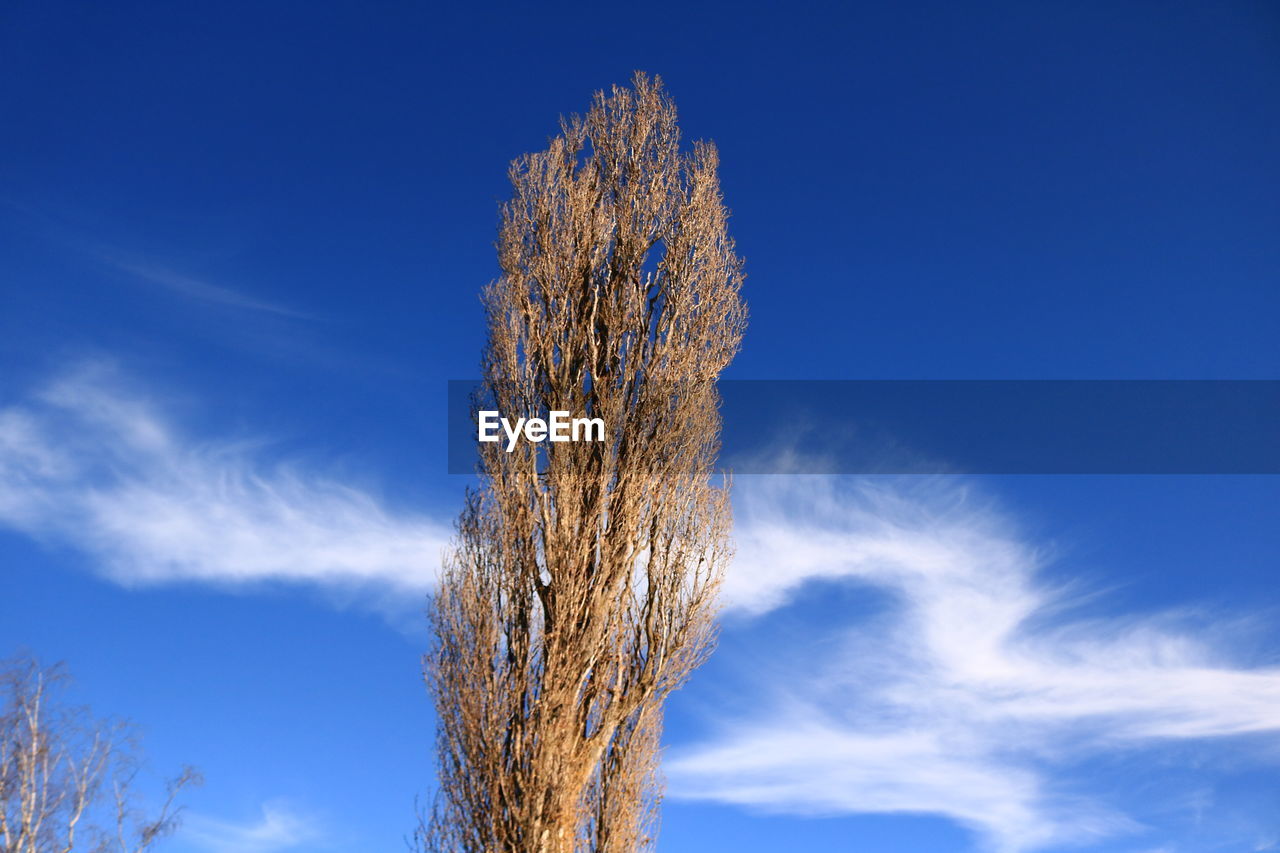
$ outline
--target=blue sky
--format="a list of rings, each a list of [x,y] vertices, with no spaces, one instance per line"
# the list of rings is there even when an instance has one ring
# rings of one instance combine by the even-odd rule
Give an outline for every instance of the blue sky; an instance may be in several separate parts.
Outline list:
[[[416,796],[430,794],[433,718],[418,673],[425,638],[420,615],[467,478],[445,474],[445,380],[474,376],[483,339],[478,291],[495,273],[492,243],[509,160],[543,145],[561,113],[584,110],[591,92],[648,69],[665,77],[689,137],[717,141],[733,233],[747,262],[751,322],[733,379],[1275,379],[1280,361],[1280,15],[1272,3],[977,3],[432,7],[425,4],[82,4],[8,3],[0,21],[0,654],[26,647],[72,668],[77,700],[139,721],[157,775],[190,761],[206,773],[173,853],[401,850]],[[662,850],[1247,851],[1280,849],[1280,600],[1275,588],[1280,482],[1263,476],[829,478],[741,477],[736,484],[738,559],[729,574],[721,649],[669,706]]]

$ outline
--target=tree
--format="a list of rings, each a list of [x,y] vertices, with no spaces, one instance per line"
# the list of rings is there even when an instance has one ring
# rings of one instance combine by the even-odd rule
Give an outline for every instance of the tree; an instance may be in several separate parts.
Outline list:
[[[145,853],[176,828],[180,809],[175,808],[175,798],[182,789],[201,782],[197,772],[188,767],[168,783],[165,802],[153,817],[140,813],[133,792],[141,758],[129,725],[94,718],[87,710],[62,704],[60,692],[67,679],[60,665],[45,670],[31,657],[0,663],[0,685],[5,703],[0,708],[0,853]]]
[[[484,291],[489,334],[474,408],[526,417],[558,409],[604,420],[607,436],[601,443],[481,444],[480,487],[469,494],[432,608],[433,648],[424,661],[438,714],[439,790],[432,816],[418,837],[434,850],[519,853],[638,850],[652,845],[661,790],[657,757],[664,699],[703,661],[713,644],[716,594],[730,552],[727,489],[712,482],[720,424],[713,382],[738,350],[747,315],[739,294],[743,273],[726,228],[714,146],[702,142],[682,151],[675,107],[658,79],[636,73],[632,87],[597,93],[586,116],[566,118],[547,150],[515,160],[509,172],[514,194],[502,209],[498,248],[501,276]]]

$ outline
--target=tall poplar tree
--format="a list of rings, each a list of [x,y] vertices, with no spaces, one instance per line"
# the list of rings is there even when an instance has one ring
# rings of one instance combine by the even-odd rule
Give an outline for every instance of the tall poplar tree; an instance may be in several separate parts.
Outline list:
[[[488,337],[476,406],[515,419],[560,410],[605,421],[603,442],[482,444],[479,488],[469,495],[431,612],[433,642],[426,669],[438,713],[439,793],[422,836],[431,849],[493,853],[564,853],[641,850],[652,846],[661,791],[657,753],[664,701],[705,658],[713,644],[717,589],[730,554],[728,494],[712,479],[721,422],[712,383],[738,350],[747,315],[739,294],[743,269],[727,231],[714,146],[703,142],[682,148],[675,106],[658,79],[636,73],[631,87],[597,93],[586,116],[567,118],[545,151],[520,157],[510,168],[513,197],[503,206],[498,246],[501,276],[484,290]]]

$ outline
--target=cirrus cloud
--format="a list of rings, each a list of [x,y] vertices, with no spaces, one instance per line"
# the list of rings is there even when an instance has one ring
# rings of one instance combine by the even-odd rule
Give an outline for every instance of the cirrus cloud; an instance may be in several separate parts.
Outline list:
[[[768,674],[735,689],[758,699],[752,712],[716,716],[710,737],[677,748],[666,765],[675,796],[798,814],[928,814],[942,816],[974,829],[990,849],[1008,853],[1090,842],[1141,831],[1143,827],[1071,770],[1100,756],[1131,755],[1172,743],[1250,735],[1271,744],[1271,761],[1280,761],[1280,668],[1248,668],[1232,660],[1225,643],[1204,635],[1177,615],[1070,619],[1071,594],[1042,580],[1048,553],[1021,537],[1013,523],[959,479],[792,477],[738,478],[736,492],[738,557],[725,583],[726,604],[739,625],[785,609],[812,584],[854,584],[887,602],[866,619],[850,615],[838,624],[824,624],[804,642],[803,653],[772,668],[759,661],[752,671]],[[815,641],[831,652],[813,664]]]
[[[263,462],[261,442],[199,441],[178,430],[160,409],[108,364],[86,364],[16,404],[0,409],[0,522],[29,534],[68,542],[89,555],[95,568],[117,582],[133,586],[185,580],[230,585],[267,581],[281,581],[372,589],[380,594],[425,593],[432,585],[449,536],[449,527],[424,514],[388,508],[372,494],[314,470]]]

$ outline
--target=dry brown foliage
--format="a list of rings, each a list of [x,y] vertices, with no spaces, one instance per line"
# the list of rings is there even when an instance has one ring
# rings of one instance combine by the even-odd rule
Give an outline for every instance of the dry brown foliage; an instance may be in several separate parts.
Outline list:
[[[188,767],[168,783],[165,801],[154,815],[143,815],[136,806],[133,790],[140,757],[129,725],[94,718],[87,710],[66,705],[58,692],[67,679],[61,667],[42,668],[34,659],[26,657],[0,663],[0,832],[0,853],[144,853],[176,829],[179,812],[174,799],[183,788],[200,783],[199,773]]]
[[[657,764],[663,701],[704,659],[713,644],[716,593],[730,553],[728,496],[712,480],[720,423],[712,382],[736,353],[745,324],[741,265],[727,232],[714,146],[702,143],[682,151],[674,106],[658,79],[636,74],[632,86],[597,94],[586,116],[566,119],[547,150],[519,158],[510,169],[514,197],[503,207],[498,251],[502,274],[484,293],[489,329],[477,409],[494,409],[511,418],[560,410],[605,420],[606,442],[481,446],[481,489],[470,494],[431,614],[435,645],[425,662],[439,717],[439,791],[433,815],[419,837],[433,850],[518,853],[640,850],[652,845],[661,790]]]

